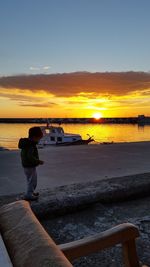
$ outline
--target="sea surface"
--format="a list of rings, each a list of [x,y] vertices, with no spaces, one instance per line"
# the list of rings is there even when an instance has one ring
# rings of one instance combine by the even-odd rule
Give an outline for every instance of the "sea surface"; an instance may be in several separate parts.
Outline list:
[[[146,141],[150,141],[150,126],[141,126],[129,124],[62,124],[61,126],[63,127],[65,132],[72,133],[76,133],[81,135],[83,139],[87,139],[89,134],[90,136],[94,136],[95,142],[92,144],[98,144],[102,142],[129,142]],[[7,124],[3,123],[5,124],[0,124],[0,147],[4,147],[10,149],[17,149],[17,145],[19,138],[23,137],[27,137],[29,128],[39,124]]]

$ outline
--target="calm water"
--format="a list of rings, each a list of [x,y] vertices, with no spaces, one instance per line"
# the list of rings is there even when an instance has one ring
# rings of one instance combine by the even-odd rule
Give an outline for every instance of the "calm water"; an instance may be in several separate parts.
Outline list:
[[[113,124],[111,125],[101,124],[96,125],[90,124],[82,125],[84,124],[62,124],[63,129],[64,128],[65,132],[72,133],[77,133],[82,135],[82,138],[88,138],[87,134],[93,135],[96,142],[112,142],[110,141],[119,142],[126,142],[145,141],[149,141],[150,139],[150,126],[139,127],[138,125],[123,125]],[[33,126],[35,126],[35,124],[0,124],[0,146],[2,146],[11,149],[16,149],[18,140],[21,137],[26,137],[28,132],[28,129]]]

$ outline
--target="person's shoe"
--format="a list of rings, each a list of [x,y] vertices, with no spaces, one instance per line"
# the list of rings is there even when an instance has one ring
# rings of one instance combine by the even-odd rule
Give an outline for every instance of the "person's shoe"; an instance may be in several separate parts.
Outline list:
[[[34,201],[38,200],[38,197],[33,195],[29,197],[24,196],[26,197],[24,199],[28,201]]]
[[[33,195],[34,196],[38,197],[39,196],[39,192],[34,192]]]

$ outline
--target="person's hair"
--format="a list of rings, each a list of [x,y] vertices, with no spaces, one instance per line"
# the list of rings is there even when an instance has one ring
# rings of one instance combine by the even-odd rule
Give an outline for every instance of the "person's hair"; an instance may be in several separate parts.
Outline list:
[[[29,138],[36,137],[42,138],[43,134],[41,128],[39,127],[33,127],[29,129]]]

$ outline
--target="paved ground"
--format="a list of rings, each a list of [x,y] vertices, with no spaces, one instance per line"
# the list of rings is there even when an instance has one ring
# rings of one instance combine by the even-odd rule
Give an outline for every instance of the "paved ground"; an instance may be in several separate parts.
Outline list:
[[[38,172],[39,176],[38,181],[38,187],[41,189],[80,182],[84,182],[104,179],[128,175],[132,174],[150,172],[150,142],[143,142],[141,143],[124,143],[108,145],[96,145],[68,147],[49,147],[40,150],[40,158],[45,161],[45,165],[38,167]],[[14,193],[19,193],[24,191],[26,186],[25,183],[24,173],[21,167],[20,160],[19,151],[2,151],[0,154],[0,195],[6,195]]]

